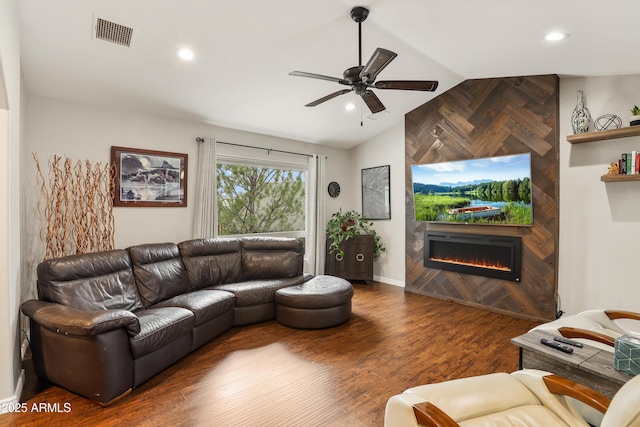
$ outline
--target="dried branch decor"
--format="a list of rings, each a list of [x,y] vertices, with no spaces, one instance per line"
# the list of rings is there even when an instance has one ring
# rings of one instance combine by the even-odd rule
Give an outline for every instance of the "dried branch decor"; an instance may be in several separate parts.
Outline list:
[[[45,247],[44,259],[48,259],[68,255],[114,249],[114,239],[113,196],[114,195],[113,178],[116,169],[107,163],[84,161],[78,161],[73,165],[71,159],[55,155],[49,162],[49,172],[46,178],[43,173],[37,155],[32,152],[37,168],[37,182],[42,198],[38,208],[43,224],[40,237]]]

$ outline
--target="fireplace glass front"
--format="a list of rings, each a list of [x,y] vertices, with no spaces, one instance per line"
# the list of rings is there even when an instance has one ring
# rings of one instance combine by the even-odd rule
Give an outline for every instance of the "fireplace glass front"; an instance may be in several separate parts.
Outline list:
[[[519,282],[521,271],[521,238],[509,236],[483,235],[464,233],[434,232],[425,231],[424,256],[424,267],[435,268],[463,273]]]

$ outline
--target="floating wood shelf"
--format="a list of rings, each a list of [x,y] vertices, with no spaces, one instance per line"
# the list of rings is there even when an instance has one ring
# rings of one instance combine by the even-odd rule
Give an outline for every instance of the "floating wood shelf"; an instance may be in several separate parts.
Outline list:
[[[640,181],[640,174],[635,174],[633,175],[605,175],[601,176],[601,181],[606,182],[611,182],[632,181]]]
[[[615,139],[634,136],[640,136],[640,126],[633,126],[631,127],[627,127],[616,129],[584,133],[580,134],[570,135],[566,137],[567,141],[572,144],[585,143],[603,140]]]

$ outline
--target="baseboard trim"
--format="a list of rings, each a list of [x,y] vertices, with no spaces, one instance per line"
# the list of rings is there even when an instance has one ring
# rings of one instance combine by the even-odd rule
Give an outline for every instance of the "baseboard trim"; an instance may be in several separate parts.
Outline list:
[[[401,287],[405,288],[405,282],[396,280],[374,275],[373,277],[374,281],[376,281],[395,286]]]
[[[20,397],[24,386],[25,380],[25,373],[24,369],[22,369],[15,388],[14,395],[4,399],[0,400],[0,414],[12,412],[10,408],[19,406],[20,401]]]

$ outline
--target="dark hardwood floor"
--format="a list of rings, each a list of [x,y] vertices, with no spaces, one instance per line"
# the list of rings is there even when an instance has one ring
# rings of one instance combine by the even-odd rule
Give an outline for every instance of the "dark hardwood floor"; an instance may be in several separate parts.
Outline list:
[[[0,425],[15,426],[259,426],[382,426],[386,401],[391,396],[411,386],[499,371],[515,371],[518,366],[518,350],[509,339],[528,331],[535,323],[406,292],[401,288],[379,283],[371,285],[355,283],[352,318],[345,324],[325,330],[297,330],[280,325],[274,321],[233,328],[139,387],[121,400],[105,408],[58,387],[38,381],[29,362],[25,360],[26,382],[22,398],[28,412],[0,415]]]

